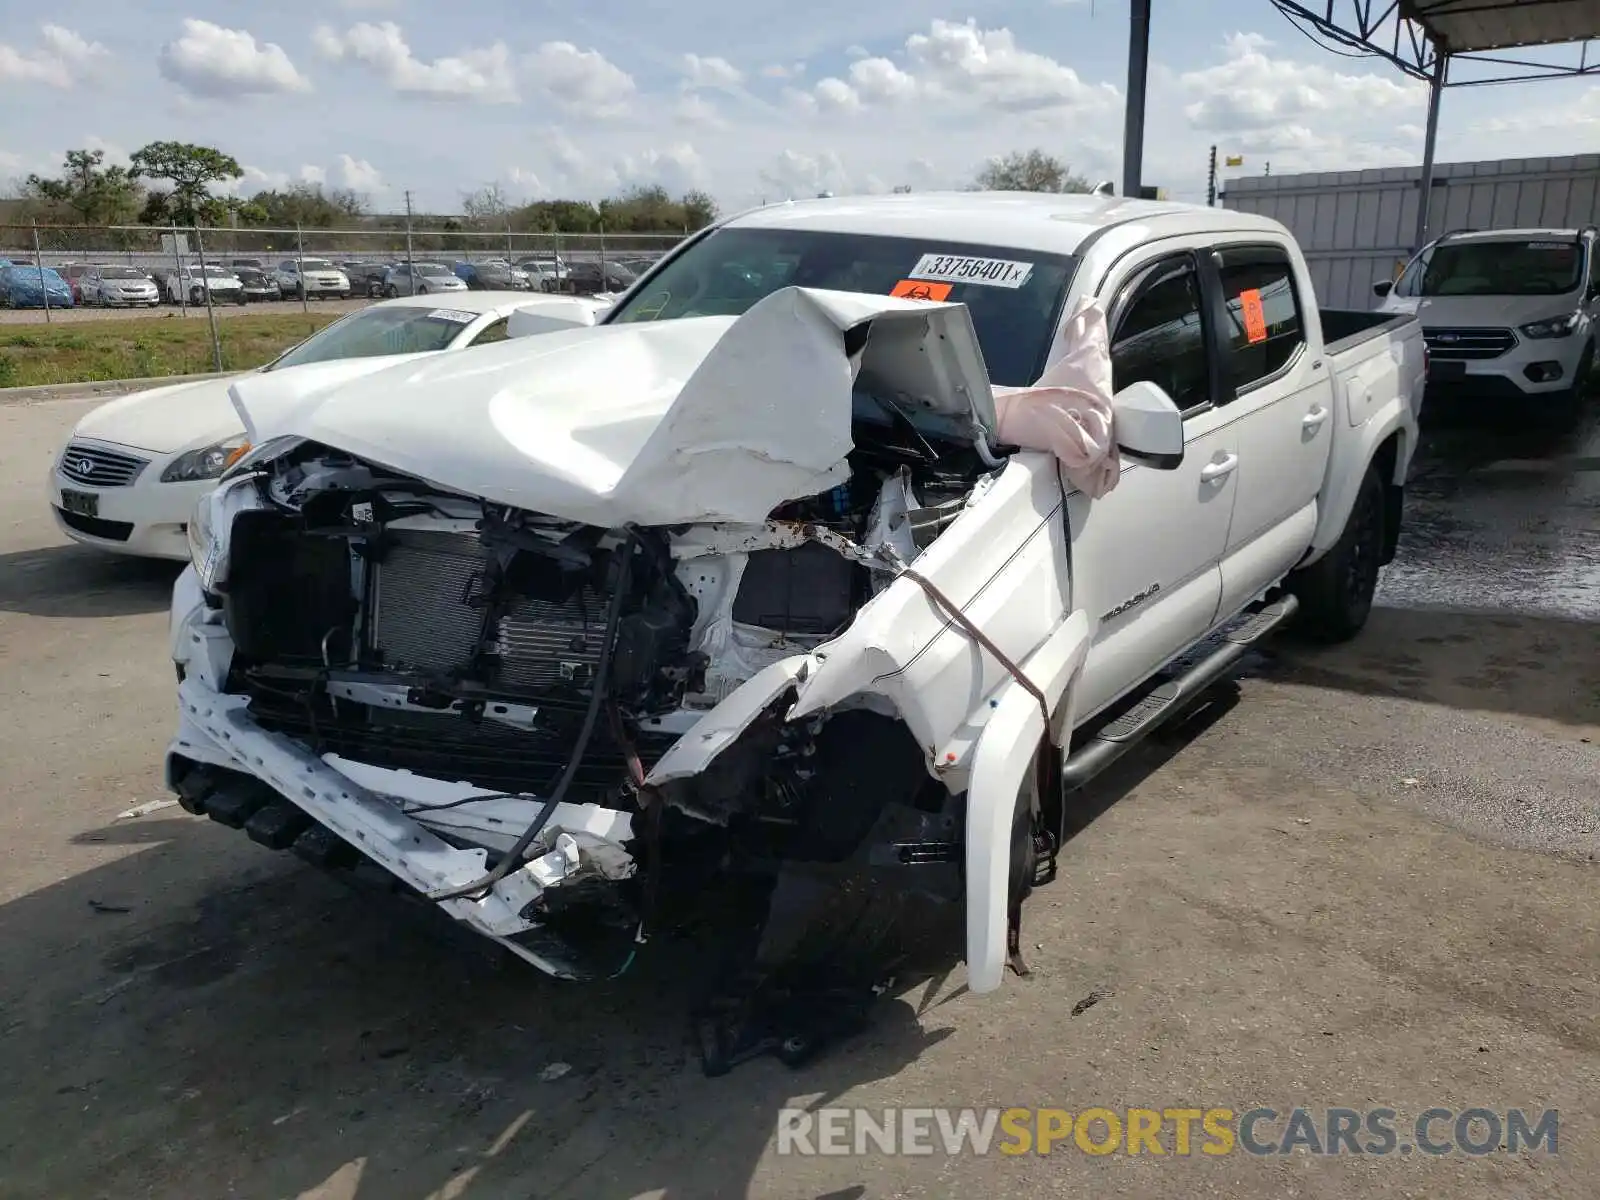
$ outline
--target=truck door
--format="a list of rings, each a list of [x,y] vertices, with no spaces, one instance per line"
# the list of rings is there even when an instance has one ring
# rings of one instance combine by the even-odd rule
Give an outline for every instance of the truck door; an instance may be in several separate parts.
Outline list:
[[[1260,243],[1222,246],[1213,253],[1206,277],[1220,316],[1225,387],[1231,392],[1229,407],[1236,429],[1240,459],[1231,527],[1221,567],[1222,591],[1220,616],[1230,616],[1288,573],[1310,545],[1334,432],[1331,367],[1322,351],[1319,323],[1307,320],[1316,305],[1283,244]]]
[[[1114,386],[1117,390],[1144,379],[1166,389],[1185,414],[1185,458],[1179,469],[1164,471],[1125,462],[1116,489],[1096,501],[1074,492],[1066,501],[1071,541],[1072,604],[1099,622],[1079,693],[1078,715],[1085,718],[1126,692],[1206,633],[1216,616],[1220,594],[1220,560],[1226,547],[1235,493],[1234,471],[1239,461],[1235,427],[1227,407],[1216,402],[1220,382],[1214,344],[1215,313],[1207,310],[1195,253],[1186,250],[1143,262],[1113,276],[1104,290],[1112,344]]]

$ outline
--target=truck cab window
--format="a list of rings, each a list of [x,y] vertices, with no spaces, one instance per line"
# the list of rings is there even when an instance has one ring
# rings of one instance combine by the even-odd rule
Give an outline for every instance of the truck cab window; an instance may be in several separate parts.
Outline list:
[[[1201,314],[1201,290],[1193,264],[1186,259],[1174,262],[1141,282],[1135,298],[1118,319],[1111,346],[1114,391],[1139,381],[1152,382],[1164,389],[1181,410],[1187,411],[1211,401],[1209,366]]]
[[[1232,384],[1240,391],[1282,370],[1305,343],[1304,334],[1292,268],[1286,252],[1270,246],[1250,246],[1222,250],[1220,258],[1220,277],[1228,315],[1225,329],[1230,345]]]

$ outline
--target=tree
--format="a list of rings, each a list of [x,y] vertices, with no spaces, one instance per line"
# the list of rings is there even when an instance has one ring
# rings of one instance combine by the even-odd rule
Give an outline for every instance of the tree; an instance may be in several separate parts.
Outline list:
[[[199,225],[218,216],[218,201],[211,193],[211,185],[243,177],[243,171],[236,159],[214,148],[172,141],[161,141],[148,144],[131,154],[131,177],[170,181],[172,186],[163,205],[167,222],[188,225]]]
[[[462,196],[463,213],[469,223],[478,228],[500,230],[505,227],[511,207],[498,183],[492,183]]]
[[[24,184],[26,194],[64,212],[68,219],[84,224],[111,225],[129,222],[137,215],[141,204],[141,188],[128,170],[120,166],[105,166],[105,153],[101,150],[80,149],[66,152],[63,162],[63,177],[53,179],[30,173]]]
[[[719,209],[714,199],[706,192],[699,190],[687,192],[678,202],[683,210],[683,223],[688,230],[692,231],[713,223],[719,215]]]
[[[349,189],[326,189],[320,184],[300,182],[281,190],[265,190],[258,192],[238,210],[241,221],[278,228],[331,228],[350,224],[365,215],[365,202],[359,194]]]
[[[990,161],[979,173],[974,184],[976,190],[1018,191],[1064,193],[1088,193],[1093,189],[1088,180],[1072,173],[1068,165],[1037,148],[1024,152],[1013,152]]]

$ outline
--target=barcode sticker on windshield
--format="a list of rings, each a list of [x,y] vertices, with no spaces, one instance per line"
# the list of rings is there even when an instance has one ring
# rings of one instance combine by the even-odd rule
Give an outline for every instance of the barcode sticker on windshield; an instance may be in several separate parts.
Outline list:
[[[1536,241],[1527,243],[1527,248],[1531,250],[1569,250],[1575,248],[1575,244],[1570,242],[1542,241]]]
[[[1000,287],[1014,289],[1022,287],[1031,276],[1033,264],[1028,262],[952,255],[924,254],[908,275],[909,279]]]
[[[427,314],[427,319],[436,319],[465,324],[472,322],[476,318],[476,314],[459,310],[443,309],[434,309]]]

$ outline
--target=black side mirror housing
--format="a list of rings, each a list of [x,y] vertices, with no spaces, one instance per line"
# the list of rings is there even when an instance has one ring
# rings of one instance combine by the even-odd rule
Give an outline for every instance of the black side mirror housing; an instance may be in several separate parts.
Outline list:
[[[1373,286],[1373,293],[1379,297],[1386,297],[1393,289],[1393,282],[1386,280],[1377,282]]]

